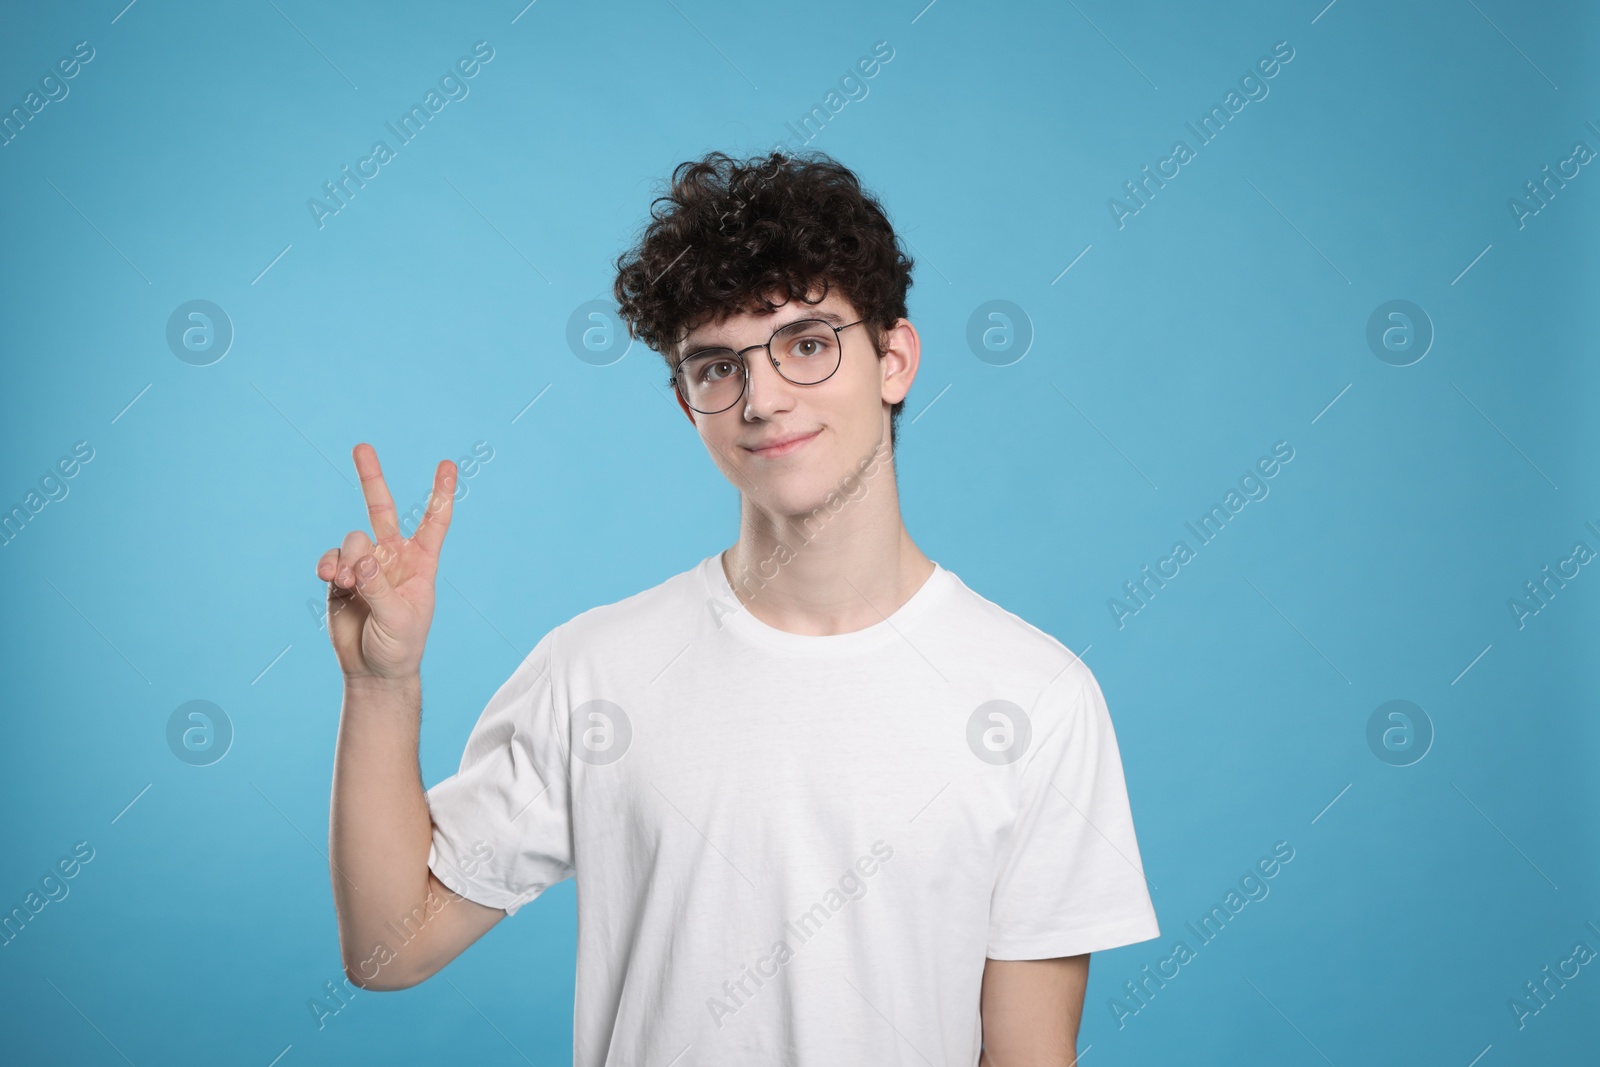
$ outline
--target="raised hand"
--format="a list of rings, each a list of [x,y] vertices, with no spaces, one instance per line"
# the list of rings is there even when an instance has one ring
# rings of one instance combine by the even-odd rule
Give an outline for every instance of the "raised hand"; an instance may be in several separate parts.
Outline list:
[[[457,472],[454,462],[443,460],[436,469],[432,492],[421,523],[411,538],[402,537],[396,512],[373,447],[362,442],[352,453],[363,491],[376,544],[361,529],[349,532],[340,547],[328,550],[317,562],[316,575],[328,583],[327,629],[345,679],[401,680],[417,673],[435,606],[435,581],[442,544],[450,523]]]

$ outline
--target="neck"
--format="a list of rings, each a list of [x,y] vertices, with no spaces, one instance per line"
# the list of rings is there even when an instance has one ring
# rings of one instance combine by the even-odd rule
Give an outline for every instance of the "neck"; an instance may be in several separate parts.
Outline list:
[[[773,513],[742,497],[740,539],[722,555],[723,570],[743,605],[759,620],[778,629],[805,635],[829,635],[856,631],[878,623],[910,599],[933,572],[933,564],[912,541],[902,521],[892,461],[878,464],[847,490],[831,493],[810,510],[793,515]]]

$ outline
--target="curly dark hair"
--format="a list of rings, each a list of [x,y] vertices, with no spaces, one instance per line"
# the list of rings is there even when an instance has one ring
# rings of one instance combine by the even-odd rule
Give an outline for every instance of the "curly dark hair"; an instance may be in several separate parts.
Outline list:
[[[907,313],[906,297],[914,261],[904,253],[881,204],[852,171],[821,151],[802,153],[775,151],[740,162],[718,150],[675,167],[669,192],[651,202],[651,218],[634,247],[617,258],[614,296],[629,333],[663,356],[670,370],[678,346],[696,326],[742,312],[771,313],[782,301],[769,301],[766,294],[782,294],[800,303],[818,285],[824,297],[833,286],[852,303],[864,321],[876,355],[883,357],[882,335]],[[890,449],[904,404],[902,400],[891,407]]]

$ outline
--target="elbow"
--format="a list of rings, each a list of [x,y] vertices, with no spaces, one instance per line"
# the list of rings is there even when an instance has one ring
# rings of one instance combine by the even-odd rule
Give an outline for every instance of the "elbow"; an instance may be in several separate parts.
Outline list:
[[[404,990],[417,985],[430,976],[432,970],[424,971],[414,965],[412,946],[406,945],[398,952],[382,940],[370,942],[358,937],[348,936],[341,930],[340,951],[343,973],[348,984],[358,989],[379,992]]]
[[[418,976],[403,972],[395,965],[398,961],[393,960],[386,966],[380,965],[371,959],[360,961],[344,961],[343,968],[346,979],[349,984],[366,991],[397,991],[413,987],[421,982],[426,976]]]

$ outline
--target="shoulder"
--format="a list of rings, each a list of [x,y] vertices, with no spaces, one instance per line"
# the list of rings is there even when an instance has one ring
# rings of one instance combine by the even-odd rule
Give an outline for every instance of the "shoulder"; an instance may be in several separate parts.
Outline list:
[[[1054,636],[974,590],[952,572],[947,572],[952,586],[943,611],[970,643],[974,661],[987,671],[998,672],[1015,679],[1021,687],[1051,698],[1052,702],[1076,703],[1077,696],[1087,689],[1097,698],[1100,694],[1095,677],[1076,652]]]
[[[685,632],[696,612],[709,611],[699,570],[702,564],[697,564],[646,589],[618,600],[589,608],[556,627],[552,632],[555,645],[554,654],[564,658],[598,653],[613,654],[659,649],[671,636]]]

